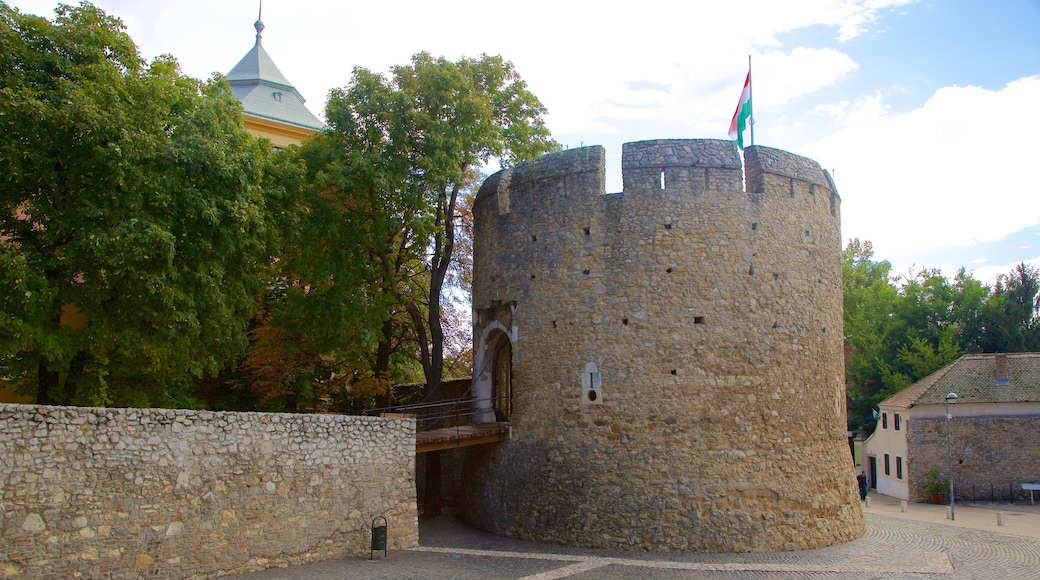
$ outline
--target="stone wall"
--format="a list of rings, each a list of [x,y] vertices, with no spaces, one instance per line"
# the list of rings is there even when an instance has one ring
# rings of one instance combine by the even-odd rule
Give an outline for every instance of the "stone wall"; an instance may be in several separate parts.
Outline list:
[[[181,410],[85,408],[0,405],[0,575],[32,577],[201,578],[369,553],[371,520],[377,515],[387,516],[390,550],[418,545],[414,483],[414,420],[346,416],[200,412]]]
[[[954,491],[958,501],[971,500],[973,492],[979,500],[989,500],[992,492],[996,499],[1009,499],[1011,492],[1021,497],[1021,483],[1040,483],[1040,415],[981,417],[959,417],[954,415],[950,428],[954,475]],[[924,472],[935,467],[946,477],[949,471],[945,417],[933,418],[916,418],[909,422],[908,441],[908,488],[910,500],[918,502],[929,501],[930,497],[921,489],[925,481]]]
[[[749,186],[745,192],[739,153],[733,141],[663,140],[626,144],[623,151],[623,193],[604,195],[604,150],[600,146],[569,150],[497,174],[486,180],[475,201],[474,314],[478,396],[489,397],[494,384],[489,363],[507,341],[512,350],[512,436],[507,443],[467,451],[461,512],[469,523],[504,535],[583,546],[643,550],[769,551],[813,548],[851,540],[865,533],[865,526],[845,437],[845,422],[839,200],[829,177],[814,161],[776,150],[753,146],[745,152]]]

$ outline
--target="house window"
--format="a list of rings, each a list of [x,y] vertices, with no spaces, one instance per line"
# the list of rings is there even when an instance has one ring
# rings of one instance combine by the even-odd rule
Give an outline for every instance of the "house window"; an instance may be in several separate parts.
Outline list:
[[[884,456],[884,472],[886,476],[891,476],[890,461],[890,455],[886,453]]]
[[[896,456],[896,478],[902,480],[903,478],[903,458],[900,456]]]
[[[887,411],[886,413],[882,413],[882,429],[887,429],[888,427],[888,420]]]
[[[899,413],[895,413],[894,416],[894,429],[895,431],[899,431],[901,427],[901,417]]]

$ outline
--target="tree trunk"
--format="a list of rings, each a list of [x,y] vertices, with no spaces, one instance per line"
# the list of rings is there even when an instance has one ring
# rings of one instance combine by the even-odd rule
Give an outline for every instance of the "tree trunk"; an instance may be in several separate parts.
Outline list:
[[[444,282],[452,257],[454,245],[454,226],[455,212],[460,186],[455,184],[448,195],[442,194],[438,204],[438,227],[434,237],[434,249],[431,261],[431,274],[427,326],[429,330],[429,352],[423,352],[423,364],[426,381],[426,390],[425,401],[438,403],[441,399],[441,383],[443,376],[443,331],[440,318],[441,312],[440,302]],[[426,464],[425,515],[431,517],[441,514],[441,489],[442,485],[440,452],[428,452]],[[414,307],[409,309],[415,319],[420,312]],[[420,336],[425,343],[425,333],[420,322]]]
[[[392,352],[393,338],[393,321],[389,317],[383,324],[382,335],[377,347],[375,366],[374,370],[375,376],[378,380],[387,382],[386,396],[383,407],[392,407],[394,403],[394,389],[392,384],[389,384],[390,366],[390,361]]]

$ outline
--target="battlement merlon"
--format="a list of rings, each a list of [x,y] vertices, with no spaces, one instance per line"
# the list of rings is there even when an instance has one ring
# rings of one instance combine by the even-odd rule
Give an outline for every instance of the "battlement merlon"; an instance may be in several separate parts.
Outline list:
[[[712,168],[741,170],[741,161],[734,141],[706,139],[661,139],[626,143],[622,145],[622,172],[633,169],[659,169],[683,167]]]
[[[544,155],[536,159],[519,164],[514,168],[502,170],[487,178],[478,191],[475,202],[475,207],[495,203],[497,214],[509,213],[511,208],[510,191],[539,181],[548,180],[566,181],[570,178],[578,177],[582,184],[576,189],[588,195],[603,195],[605,191],[605,149],[599,145],[565,150]]]
[[[523,185],[529,182],[550,179],[558,179],[582,174],[587,180],[591,176],[595,182],[597,177],[600,184],[598,188],[593,188],[592,193],[605,193],[605,150],[603,146],[596,145],[571,149],[545,155],[536,159],[518,165],[513,171],[511,182],[513,186]]]
[[[485,206],[490,206],[491,215],[498,215],[510,213],[510,197],[509,190],[512,173],[512,169],[503,169],[486,178],[479,189],[474,201],[473,213],[482,213],[486,211]]]
[[[748,192],[761,193],[766,191],[767,176],[774,176],[783,179],[805,182],[814,188],[824,188],[840,200],[837,189],[829,172],[825,170],[814,160],[777,149],[760,146],[752,146],[745,149],[746,188]]]
[[[681,183],[680,188],[689,192],[706,191],[741,191],[743,178],[741,162],[735,142],[727,140],[697,139],[661,139],[627,143],[622,146],[622,170],[623,190],[626,195],[653,194],[662,190],[666,184]]]

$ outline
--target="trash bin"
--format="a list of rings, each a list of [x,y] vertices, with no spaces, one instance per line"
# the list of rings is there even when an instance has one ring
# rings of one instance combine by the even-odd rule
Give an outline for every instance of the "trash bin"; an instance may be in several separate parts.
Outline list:
[[[378,516],[372,520],[371,533],[371,540],[370,559],[373,559],[373,555],[375,551],[384,551],[384,558],[387,557],[387,519],[382,516]],[[381,520],[381,525],[376,524]]]

